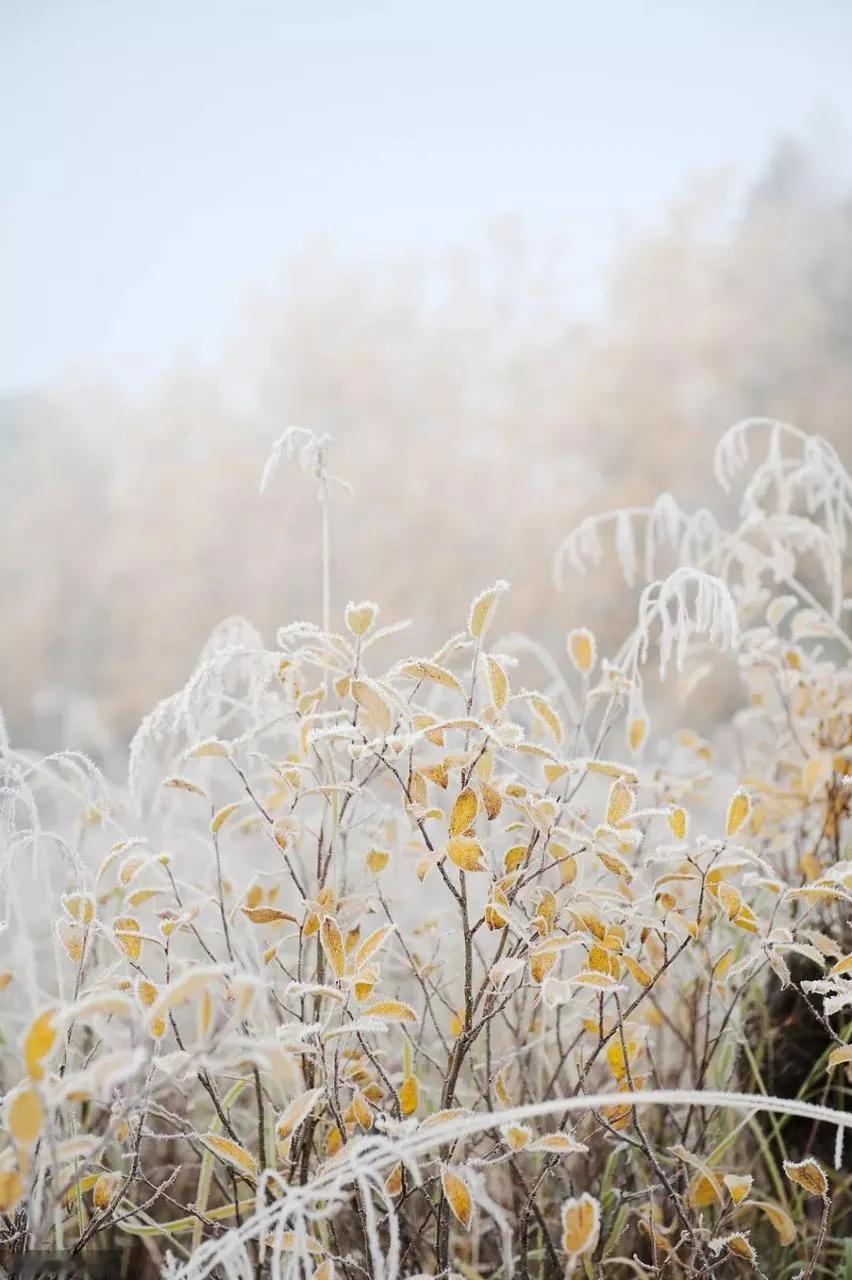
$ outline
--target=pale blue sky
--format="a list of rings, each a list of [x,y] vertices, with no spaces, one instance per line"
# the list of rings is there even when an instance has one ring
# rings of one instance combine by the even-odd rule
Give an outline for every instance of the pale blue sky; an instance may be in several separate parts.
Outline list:
[[[277,279],[283,259],[321,229],[347,253],[362,257],[475,239],[504,213],[518,213],[533,233],[561,234],[573,248],[579,297],[587,296],[622,227],[650,224],[690,175],[729,164],[745,174],[761,164],[776,136],[824,113],[845,126],[852,122],[852,5],[845,0],[586,1],[430,3],[230,0],[0,0],[0,137],[4,182],[0,232],[0,391],[35,386],[82,367],[123,375],[160,365],[181,348],[208,354],[237,327],[248,290]]]

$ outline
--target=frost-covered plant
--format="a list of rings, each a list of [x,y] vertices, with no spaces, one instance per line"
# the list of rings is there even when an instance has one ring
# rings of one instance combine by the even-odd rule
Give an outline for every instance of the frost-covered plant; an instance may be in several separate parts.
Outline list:
[[[612,657],[602,656],[589,629],[574,626],[559,660],[523,636],[499,637],[500,581],[473,600],[465,626],[434,653],[383,664],[382,645],[392,633],[373,602],[350,603],[333,630],[325,552],[322,622],[283,625],[271,650],[245,620],[231,618],[213,634],[186,686],[146,719],[131,749],[129,792],[114,792],[85,758],[66,753],[35,760],[0,739],[3,896],[0,1199],[3,1239],[10,1249],[124,1244],[127,1274],[200,1277],[597,1276],[762,1276],[836,1274],[841,1254],[831,1224],[850,1212],[843,1158],[845,1080],[852,1064],[852,863],[848,860],[852,698],[842,584],[852,483],[830,447],[789,428],[760,423],[737,427],[720,444],[717,472],[727,485],[743,467],[749,435],[768,431],[768,448],[745,486],[737,526],[728,531],[706,510],[689,517],[670,499],[582,524],[557,557],[578,571],[599,561],[610,526],[628,585],[640,584],[636,628]],[[739,673],[741,710],[708,741],[693,733],[657,734],[645,677],[654,652],[661,672],[707,673],[710,651]],[[779,1046],[752,1033],[780,991],[811,1021],[813,1051],[795,1096],[773,1096],[764,1077]],[[329,438],[286,433],[266,470],[300,444],[327,513]]]

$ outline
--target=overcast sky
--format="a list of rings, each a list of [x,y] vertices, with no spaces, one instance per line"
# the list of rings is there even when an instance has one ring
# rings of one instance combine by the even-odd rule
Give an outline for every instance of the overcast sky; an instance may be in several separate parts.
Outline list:
[[[852,119],[852,4],[845,0],[648,0],[391,2],[345,0],[0,0],[0,136],[5,180],[0,228],[0,392],[42,384],[81,367],[127,376],[189,348],[208,356],[237,326],[248,289],[275,280],[285,257],[317,231],[327,232],[344,252],[363,257],[475,239],[504,213],[519,214],[531,231],[564,235],[573,247],[581,297],[610,253],[620,226],[646,226],[692,174],[729,164],[745,174],[763,163],[773,140],[823,114],[847,126]]]

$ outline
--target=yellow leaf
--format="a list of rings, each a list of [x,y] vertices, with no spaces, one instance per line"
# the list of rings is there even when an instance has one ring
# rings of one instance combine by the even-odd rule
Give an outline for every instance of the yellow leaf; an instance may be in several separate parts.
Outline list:
[[[396,1198],[403,1190],[403,1167],[401,1163],[397,1163],[393,1168],[385,1181],[385,1187],[389,1195]]]
[[[209,1133],[200,1136],[205,1145],[224,1161],[252,1180],[256,1180],[258,1171],[255,1159],[244,1147],[229,1138]]]
[[[846,1064],[852,1062],[852,1045],[848,1045],[834,1050],[829,1054],[828,1063],[828,1069],[832,1070],[839,1065]]]
[[[809,1195],[825,1197],[828,1191],[828,1182],[825,1174],[817,1161],[812,1158],[808,1158],[798,1162],[784,1161],[783,1165],[785,1173],[789,1180],[804,1188]]]
[[[391,728],[392,720],[390,708],[384,699],[372,685],[363,679],[352,681],[352,695],[355,701],[375,724],[382,736],[386,737]]]
[[[474,639],[481,640],[493,616],[500,595],[508,589],[508,583],[500,579],[492,588],[481,593],[472,603],[468,623],[469,632]]]
[[[371,873],[378,875],[388,864],[390,860],[390,853],[376,849],[371,849],[366,856],[366,864]]]
[[[629,815],[632,810],[634,802],[634,794],[632,788],[620,776],[613,784],[610,790],[606,814],[606,824],[610,826],[617,826]]]
[[[449,830],[451,836],[463,835],[475,822],[478,810],[478,802],[476,794],[469,786],[463,790],[455,801],[450,819]]]
[[[494,704],[498,710],[504,709],[507,701],[509,692],[509,681],[501,664],[490,656],[487,661],[488,673]]]
[[[14,1093],[8,1105],[6,1122],[10,1135],[16,1144],[23,1147],[31,1147],[39,1137],[44,1126],[45,1116],[43,1105],[35,1089],[31,1087],[26,1087]]]
[[[570,659],[579,673],[586,674],[593,668],[596,658],[596,644],[594,635],[587,628],[578,628],[569,632],[567,639],[567,648]]]
[[[530,960],[530,971],[532,979],[539,984],[543,982],[553,967],[558,957],[557,950],[545,950],[532,953]]]
[[[251,923],[258,925],[280,923],[286,921],[297,923],[296,917],[277,908],[267,906],[241,907],[240,909]]]
[[[366,1016],[372,1016],[382,1019],[398,1021],[417,1021],[417,1014],[411,1006],[401,1001],[393,1000],[383,1000],[370,1005],[364,1012]]]
[[[30,1026],[23,1040],[23,1056],[26,1069],[31,1079],[38,1081],[44,1077],[43,1061],[48,1057],[57,1039],[57,1030],[55,1024],[56,1010],[48,1009],[41,1013]]]
[[[79,964],[83,957],[86,937],[84,926],[77,924],[65,919],[60,919],[55,927],[60,943],[68,956],[75,964]]]
[[[622,957],[624,963],[628,970],[634,978],[641,986],[646,987],[650,986],[652,981],[652,976],[644,967],[631,956],[624,954]]]
[[[113,1172],[100,1174],[94,1183],[93,1192],[93,1205],[100,1210],[107,1210],[109,1206],[123,1184],[124,1178],[118,1173]]]
[[[628,742],[631,750],[635,752],[639,750],[644,742],[647,735],[649,724],[648,720],[646,716],[638,716],[631,721],[628,727]]]
[[[445,1165],[441,1172],[441,1178],[444,1194],[456,1219],[463,1225],[466,1230],[470,1229],[473,1211],[473,1200],[467,1183],[452,1170]]]
[[[7,1213],[14,1209],[23,1197],[24,1189],[22,1179],[16,1170],[8,1170],[0,1172],[0,1212]]]
[[[482,859],[482,848],[476,840],[457,837],[449,840],[447,847],[447,855],[452,863],[465,872],[481,872],[487,869]]]
[[[370,601],[364,601],[357,604],[351,602],[347,604],[344,617],[346,625],[352,634],[359,638],[364,636],[372,626],[379,612],[378,607]]]
[[[532,1137],[532,1132],[528,1126],[520,1124],[506,1126],[503,1131],[505,1140],[510,1150],[515,1151],[523,1150],[530,1144]]]
[[[382,946],[394,929],[393,925],[385,925],[378,928],[367,937],[356,952],[353,963],[355,971],[358,972],[366,963]]]
[[[564,740],[564,730],[560,718],[547,700],[540,695],[530,695],[530,704],[537,715],[547,726],[558,744]]]
[[[578,1198],[570,1198],[563,1202],[561,1213],[563,1233],[562,1238],[563,1248],[572,1260],[594,1251],[597,1244],[600,1230],[600,1202],[585,1192]]]
[[[95,915],[95,902],[91,895],[79,892],[75,892],[63,897],[63,905],[70,918],[80,924],[85,925],[91,924]]]
[[[416,1076],[408,1075],[399,1087],[398,1096],[400,1105],[403,1116],[407,1117],[415,1113],[419,1103],[419,1088]]]
[[[112,927],[115,940],[130,960],[138,960],[141,954],[142,946],[142,940],[137,936],[140,932],[140,925],[138,920],[131,916],[121,916],[114,919]]]
[[[754,1251],[748,1240],[747,1236],[740,1232],[736,1232],[724,1237],[724,1242],[733,1253],[753,1263],[756,1256]]]
[[[321,928],[320,935],[323,950],[335,975],[339,979],[343,977],[346,965],[344,944],[340,930],[335,920],[329,916],[324,919]]]
[[[487,783],[482,782],[480,789],[483,803],[489,822],[498,816],[502,807],[502,798],[499,792],[493,787]]]
[[[452,690],[464,697],[464,691],[460,683],[452,673],[435,663],[419,659],[414,661],[406,662],[396,669],[399,674],[415,680],[427,680]]]
[[[673,835],[679,841],[685,840],[687,829],[687,815],[684,809],[675,805],[668,811],[668,822]]]
[[[218,833],[229,817],[237,811],[241,806],[241,802],[233,802],[226,805],[219,809],[212,819],[211,824],[211,832],[214,834]]]
[[[726,828],[727,837],[732,837],[737,833],[749,816],[751,806],[749,797],[745,790],[741,788],[733,796],[728,809]]]
[[[735,887],[722,881],[718,886],[717,893],[718,898],[727,915],[730,920],[734,920],[740,912],[743,904],[741,895]]]
[[[745,1200],[742,1207],[749,1206],[758,1208],[766,1215],[776,1232],[782,1245],[789,1246],[796,1240],[796,1228],[792,1220],[786,1212],[778,1206],[771,1202],[749,1200]]]
[[[752,1185],[753,1179],[751,1175],[743,1175],[727,1174],[723,1176],[723,1181],[728,1190],[735,1205],[739,1205],[744,1198],[748,1195]]]

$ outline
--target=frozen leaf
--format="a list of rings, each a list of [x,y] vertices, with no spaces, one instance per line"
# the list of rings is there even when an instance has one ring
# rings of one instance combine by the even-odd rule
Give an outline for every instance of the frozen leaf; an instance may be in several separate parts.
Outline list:
[[[256,1180],[258,1171],[256,1161],[249,1151],[231,1139],[223,1136],[209,1133],[201,1136],[202,1142],[220,1158],[252,1181]]]
[[[569,1198],[563,1202],[561,1211],[562,1229],[562,1247],[572,1261],[582,1256],[592,1253],[597,1245],[600,1229],[600,1202],[585,1192],[578,1198]]]
[[[468,628],[472,637],[478,640],[482,639],[493,616],[499,598],[508,588],[508,583],[501,579],[492,587],[481,593],[472,603],[468,623]]]
[[[785,1174],[789,1180],[802,1187],[809,1195],[825,1197],[828,1191],[828,1182],[825,1174],[817,1161],[812,1158],[808,1158],[798,1162],[784,1161],[783,1165]]]
[[[6,1124],[13,1141],[18,1145],[26,1148],[33,1146],[44,1128],[45,1116],[44,1107],[38,1094],[33,1087],[26,1087],[15,1092],[7,1104]]]
[[[323,950],[335,975],[338,979],[342,978],[345,972],[346,964],[345,952],[342,935],[336,921],[330,916],[325,918],[322,924],[320,933]]]
[[[447,1166],[443,1166],[441,1172],[441,1178],[444,1194],[454,1215],[466,1230],[470,1229],[473,1212],[473,1199],[467,1183],[455,1172]]]
[[[726,823],[726,835],[731,838],[738,832],[748,818],[751,807],[749,796],[745,790],[740,788],[735,794],[729,805]]]

